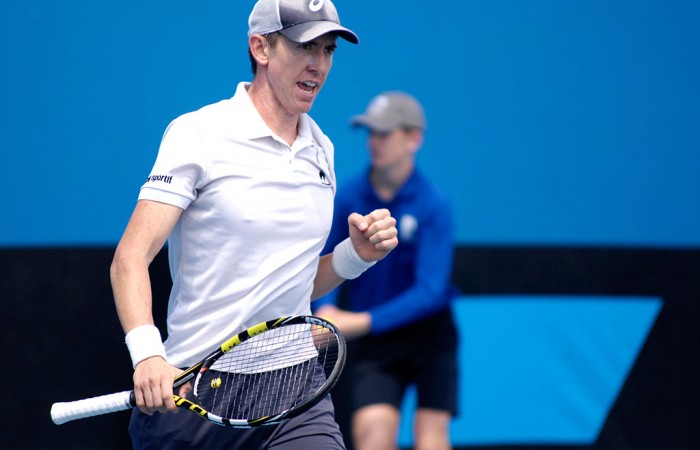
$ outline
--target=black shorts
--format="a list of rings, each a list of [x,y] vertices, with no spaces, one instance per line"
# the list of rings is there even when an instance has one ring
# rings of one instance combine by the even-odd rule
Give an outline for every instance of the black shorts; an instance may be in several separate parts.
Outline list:
[[[451,311],[448,309],[428,318],[395,331],[376,336],[368,336],[351,343],[349,356],[352,385],[352,401],[354,410],[373,404],[384,403],[399,408],[407,387],[414,383],[416,387],[418,408],[427,408],[448,411],[453,415],[457,415],[457,350],[458,338]]]

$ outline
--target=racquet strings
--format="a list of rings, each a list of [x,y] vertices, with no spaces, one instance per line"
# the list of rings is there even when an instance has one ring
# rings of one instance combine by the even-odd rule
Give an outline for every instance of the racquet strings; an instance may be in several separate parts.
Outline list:
[[[295,407],[314,397],[334,368],[338,358],[338,338],[332,330],[321,326],[303,323],[283,326],[251,337],[224,354],[200,372],[195,383],[194,392],[198,404],[211,413],[227,419],[255,419],[277,415]]]

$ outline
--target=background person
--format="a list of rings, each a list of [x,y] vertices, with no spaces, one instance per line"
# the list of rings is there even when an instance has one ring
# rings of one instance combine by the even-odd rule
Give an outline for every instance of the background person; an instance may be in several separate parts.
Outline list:
[[[374,98],[363,115],[352,117],[351,123],[369,130],[370,167],[340,188],[335,200],[335,215],[332,231],[325,248],[330,249],[343,239],[345,218],[349,211],[389,207],[396,218],[401,245],[382,262],[357,279],[344,284],[343,309],[338,308],[338,290],[315,303],[316,313],[333,321],[352,342],[349,360],[352,371],[343,378],[352,384],[352,437],[356,450],[396,448],[402,398],[408,385],[415,382],[419,401],[414,424],[415,448],[437,450],[449,449],[449,423],[457,408],[457,337],[450,306],[457,293],[450,283],[453,257],[453,215],[451,205],[437,186],[416,168],[416,155],[423,143],[426,124],[423,108],[413,96],[400,92],[386,92]],[[426,343],[422,340],[428,335],[432,338]]]

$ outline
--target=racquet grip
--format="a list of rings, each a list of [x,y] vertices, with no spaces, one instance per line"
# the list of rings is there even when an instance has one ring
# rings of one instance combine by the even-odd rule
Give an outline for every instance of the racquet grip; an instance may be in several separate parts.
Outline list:
[[[126,410],[133,408],[135,405],[134,395],[133,391],[125,391],[117,393],[69,402],[59,402],[52,405],[51,412],[51,416],[54,423],[59,425],[73,420]]]

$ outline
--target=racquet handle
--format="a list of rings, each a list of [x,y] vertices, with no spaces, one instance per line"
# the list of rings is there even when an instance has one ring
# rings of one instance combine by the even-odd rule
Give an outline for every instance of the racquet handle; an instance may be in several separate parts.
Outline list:
[[[59,425],[73,420],[126,410],[133,408],[135,405],[134,391],[124,391],[117,393],[111,394],[70,402],[62,402],[54,403],[51,408],[51,416],[54,423]]]

